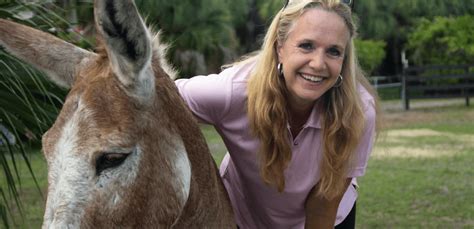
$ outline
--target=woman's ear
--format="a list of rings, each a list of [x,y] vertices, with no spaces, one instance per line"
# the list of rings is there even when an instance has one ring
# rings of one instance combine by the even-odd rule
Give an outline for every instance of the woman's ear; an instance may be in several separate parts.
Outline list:
[[[278,42],[276,42],[275,45],[275,49],[277,54],[278,62],[281,62],[282,58],[282,53],[283,45]]]

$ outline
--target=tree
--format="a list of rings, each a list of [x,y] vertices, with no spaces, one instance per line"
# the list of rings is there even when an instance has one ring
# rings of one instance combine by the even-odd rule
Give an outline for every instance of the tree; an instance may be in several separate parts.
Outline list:
[[[246,11],[245,4],[239,4],[246,1],[214,0],[185,0],[177,2],[162,0],[153,1],[137,0],[136,4],[142,14],[146,17],[147,21],[162,31],[164,40],[170,44],[169,59],[178,66],[182,76],[188,77],[197,74],[203,74],[213,71],[218,71],[221,65],[225,62],[229,62],[235,55],[235,51],[238,44],[232,23],[242,23],[239,20]],[[231,6],[235,6],[234,10],[231,15]]]
[[[385,56],[385,51],[384,49],[386,45],[385,41],[368,40],[364,40],[356,39],[355,42],[359,62],[362,68],[369,76],[373,73],[376,68],[380,66]]]
[[[361,39],[368,39],[383,40],[387,42],[386,51],[387,55],[381,67],[380,73],[385,74],[395,74],[400,72],[402,67],[400,54],[408,39],[408,35],[413,29],[417,22],[421,18],[426,18],[430,20],[437,16],[457,16],[469,14],[474,14],[474,5],[471,0],[408,0],[390,1],[368,0],[356,0],[354,13],[359,17],[359,29]]]
[[[421,19],[413,32],[409,35],[406,47],[408,51],[410,61],[417,65],[437,64],[444,65],[469,64],[474,63],[474,23],[473,25],[474,16],[468,15],[457,17],[436,17],[432,20],[425,19]]]

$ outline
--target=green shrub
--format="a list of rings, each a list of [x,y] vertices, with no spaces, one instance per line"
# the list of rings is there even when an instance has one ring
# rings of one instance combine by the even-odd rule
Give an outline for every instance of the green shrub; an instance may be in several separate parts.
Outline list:
[[[433,20],[421,19],[417,24],[414,30],[408,37],[408,41],[406,48],[410,62],[414,65],[435,65],[440,64],[445,65],[472,64],[474,61],[474,16],[470,15],[456,17],[437,17]]]
[[[381,64],[386,54],[384,49],[386,45],[385,41],[375,40],[364,40],[356,39],[355,42],[359,62],[362,68],[368,75],[372,74],[375,69]]]

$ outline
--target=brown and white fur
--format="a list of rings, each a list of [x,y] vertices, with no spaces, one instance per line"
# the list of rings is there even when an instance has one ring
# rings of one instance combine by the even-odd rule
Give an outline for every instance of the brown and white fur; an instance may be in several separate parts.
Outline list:
[[[170,76],[173,74],[165,63],[163,50],[158,48],[157,37],[153,41],[132,0],[96,0],[94,10],[97,29],[103,44],[102,52],[94,53],[65,42],[51,35],[4,19],[0,19],[0,45],[13,54],[43,71],[57,84],[71,89],[55,123],[43,137],[43,151],[48,164],[48,194],[44,217],[43,228],[234,228],[235,224],[230,203],[204,139],[196,122],[180,97]]]

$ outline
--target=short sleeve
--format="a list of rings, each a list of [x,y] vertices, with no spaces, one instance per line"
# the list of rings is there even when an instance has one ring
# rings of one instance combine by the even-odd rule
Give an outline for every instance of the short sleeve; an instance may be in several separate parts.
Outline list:
[[[349,171],[348,177],[356,177],[363,176],[365,173],[369,157],[371,153],[373,146],[376,134],[376,128],[375,130],[376,122],[376,115],[374,99],[368,92],[364,89],[361,96],[364,105],[365,125],[361,139],[359,144],[356,150],[356,160],[354,165]]]
[[[222,73],[205,76],[198,76],[188,79],[179,79],[175,81],[175,83],[182,97],[194,115],[202,122],[213,125],[217,124],[222,118],[228,110],[230,102],[232,90],[232,80],[230,76],[231,72],[229,71],[223,71]]]

